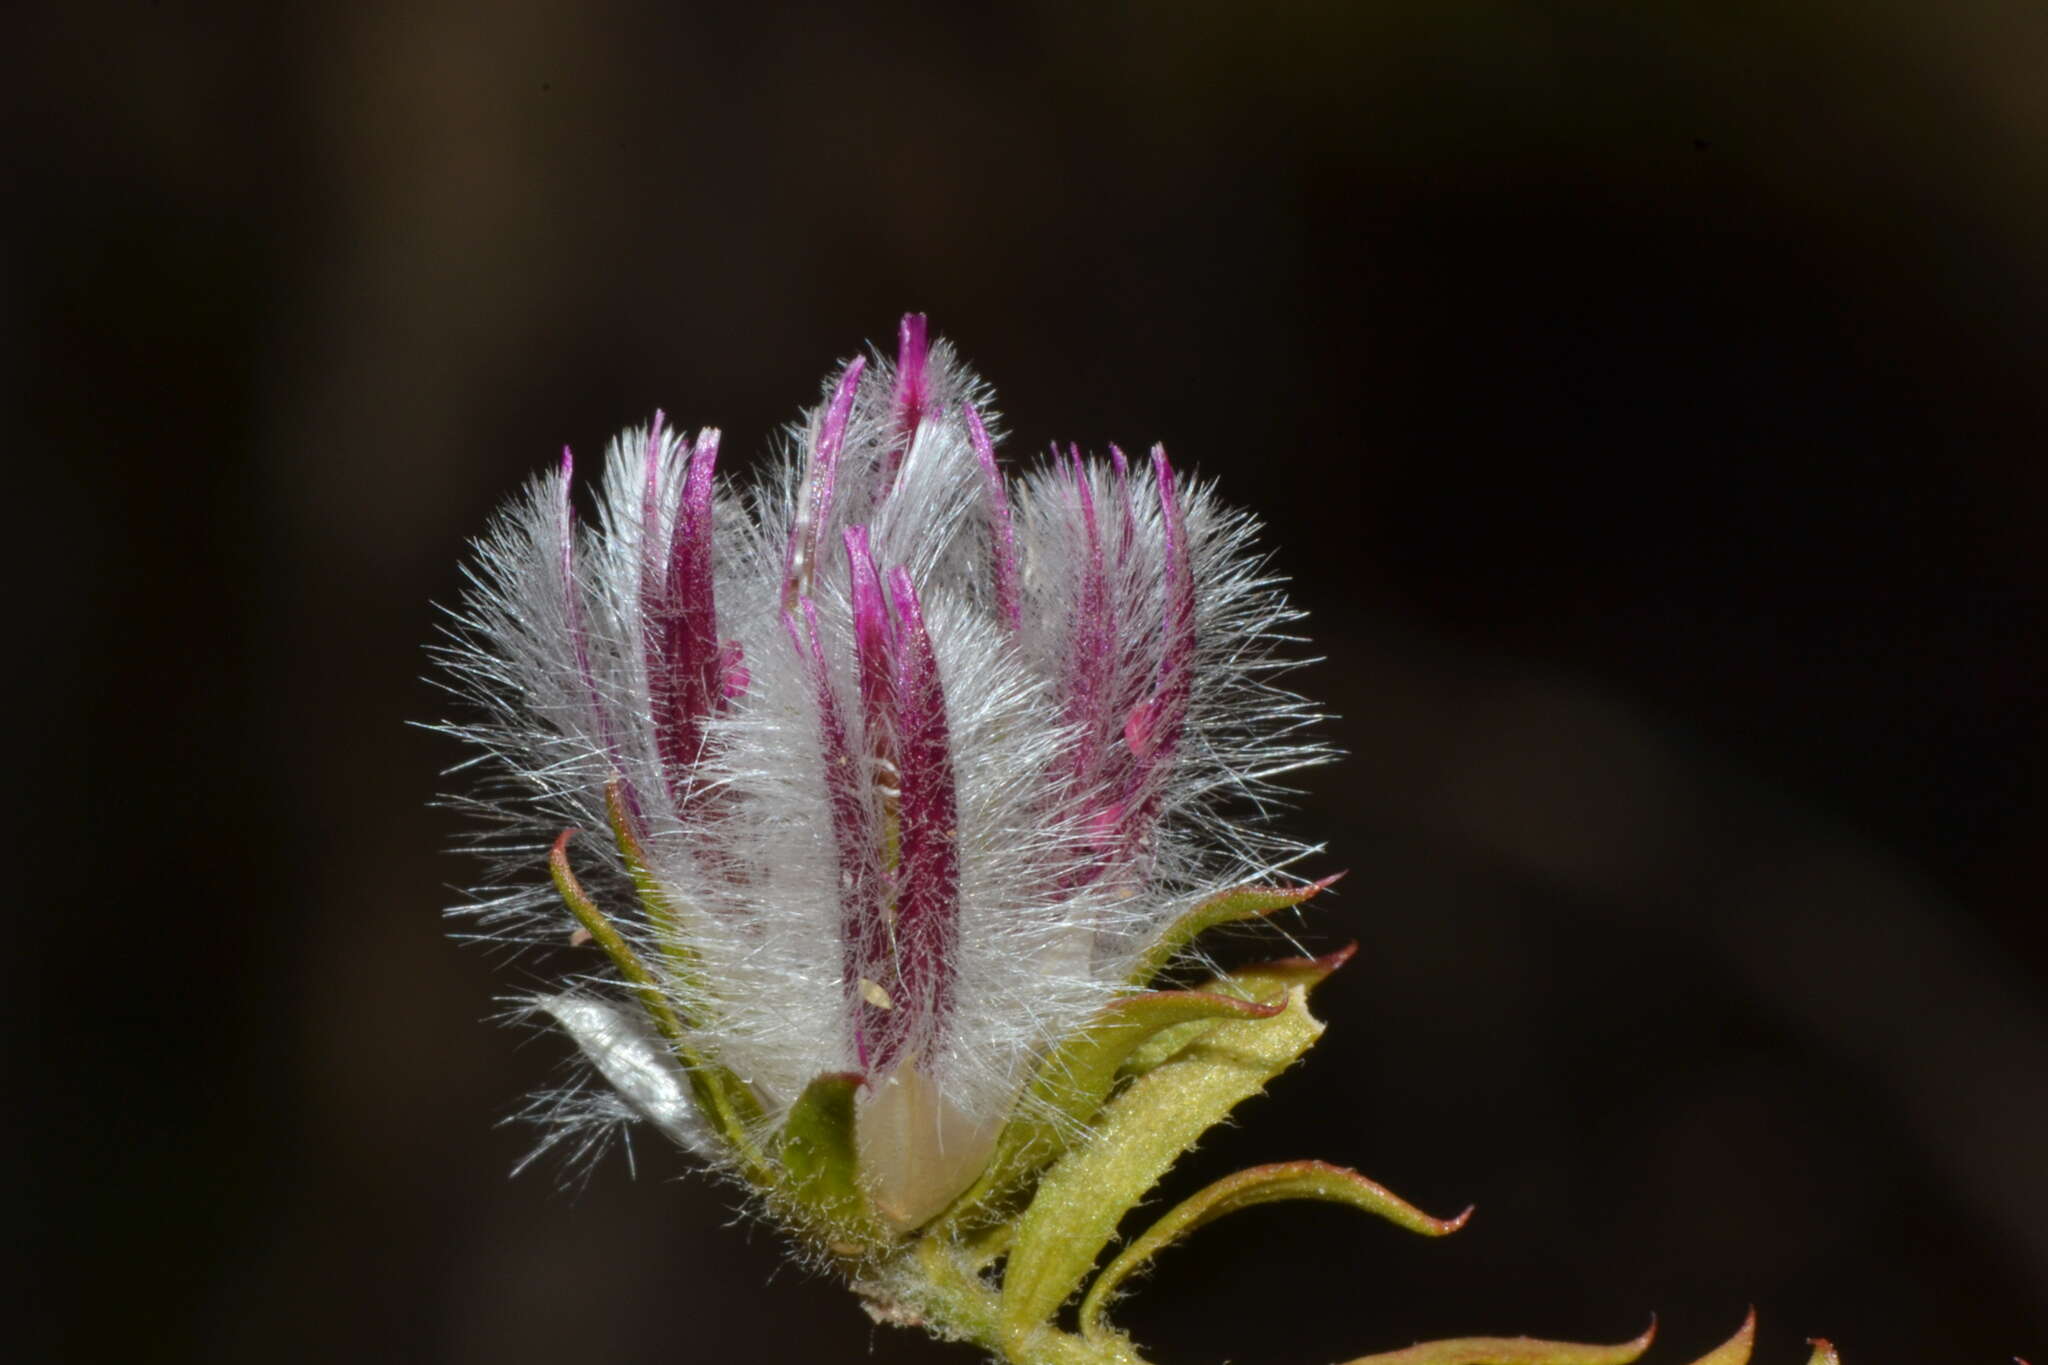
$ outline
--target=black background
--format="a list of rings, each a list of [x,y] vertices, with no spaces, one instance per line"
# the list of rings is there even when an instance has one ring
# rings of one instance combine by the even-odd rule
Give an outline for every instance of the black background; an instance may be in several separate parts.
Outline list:
[[[2048,940],[2042,908],[2048,177],[2048,10],[2000,3],[1133,5],[927,9],[343,2],[235,10],[165,2],[32,8],[8,21],[5,384],[15,473],[11,673],[25,682],[9,979],[26,1150],[31,1354],[67,1360],[969,1360],[969,1352],[868,1325],[846,1293],[781,1264],[773,1232],[731,1224],[729,1197],[650,1140],[564,1194],[547,1174],[506,1181],[528,1135],[493,1123],[558,1071],[565,1045],[483,1022],[527,977],[444,937],[453,817],[426,806],[455,748],[406,724],[442,713],[420,651],[488,512],[567,441],[586,453],[657,406],[757,452],[840,359],[918,307],[998,386],[1018,456],[1054,438],[1167,444],[1265,519],[1327,661],[1303,674],[1349,761],[1312,775],[1295,825],[1353,874],[1301,932],[1362,953],[1321,995],[1325,1042],[1174,1177],[1178,1191],[1246,1162],[1315,1155],[1357,1166],[1434,1211],[1480,1210],[1458,1238],[1426,1244],[1333,1209],[1255,1210],[1170,1253],[1124,1316],[1163,1361],[1323,1362],[1454,1332],[1628,1337],[1660,1311],[1664,1360],[1690,1360],[1758,1304],[1767,1363],[1826,1333],[1859,1365],[2048,1355]]]

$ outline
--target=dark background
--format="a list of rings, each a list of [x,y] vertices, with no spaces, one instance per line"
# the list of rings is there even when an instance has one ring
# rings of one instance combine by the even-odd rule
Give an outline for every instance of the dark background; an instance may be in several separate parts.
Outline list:
[[[867,8],[377,1],[231,9],[167,1],[18,9],[7,22],[4,384],[14,497],[11,673],[27,683],[8,982],[28,1211],[27,1357],[72,1361],[971,1360],[971,1353],[869,1325],[841,1289],[780,1265],[777,1239],[653,1141],[563,1194],[551,1172],[506,1180],[529,1134],[495,1125],[567,1052],[484,1021],[526,977],[444,937],[453,817],[426,805],[457,750],[406,723],[442,714],[421,655],[470,533],[566,440],[585,453],[656,406],[757,452],[839,359],[920,307],[999,388],[1020,455],[1055,437],[1168,445],[1265,518],[1327,661],[1302,675],[1349,761],[1312,775],[1295,825],[1353,874],[1304,931],[1363,951],[1321,997],[1326,1041],[1175,1177],[1180,1190],[1246,1162],[1316,1155],[1358,1166],[1432,1210],[1480,1209],[1458,1238],[1425,1244],[1336,1209],[1260,1209],[1171,1252],[1125,1316],[1162,1361],[1325,1362],[1453,1332],[1628,1337],[1661,1312],[1665,1361],[1690,1360],[1758,1304],[1768,1363],[1824,1332],[1859,1365],[2048,1355],[2048,931],[2042,901],[2048,397],[2048,8],[2000,3],[1426,3]]]

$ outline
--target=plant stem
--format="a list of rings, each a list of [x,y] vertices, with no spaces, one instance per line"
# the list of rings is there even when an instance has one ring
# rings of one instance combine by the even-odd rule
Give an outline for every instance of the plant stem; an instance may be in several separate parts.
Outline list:
[[[1113,1332],[1091,1341],[1046,1324],[1007,1338],[1001,1326],[1000,1293],[975,1271],[970,1251],[946,1236],[930,1235],[922,1238],[865,1292],[883,1315],[899,1315],[907,1310],[937,1335],[977,1345],[1008,1365],[1147,1365],[1126,1338]]]

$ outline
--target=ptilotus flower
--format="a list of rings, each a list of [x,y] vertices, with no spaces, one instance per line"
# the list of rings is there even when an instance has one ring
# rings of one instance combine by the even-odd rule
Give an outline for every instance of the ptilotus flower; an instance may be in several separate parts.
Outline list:
[[[1168,1241],[1231,1209],[1282,1198],[1338,1199],[1435,1235],[1463,1222],[1428,1218],[1352,1172],[1314,1162],[1257,1168],[1202,1190],[1090,1277],[1123,1217],[1201,1134],[1294,1061],[1320,1034],[1305,995],[1350,952],[1218,972],[1194,946],[1205,929],[1299,904],[1328,883],[1278,880],[1301,851],[1257,822],[1278,776],[1324,755],[1304,733],[1313,709],[1276,685],[1294,615],[1256,555],[1252,527],[1155,448],[1145,458],[1057,451],[1023,474],[1001,463],[989,392],[911,315],[895,355],[847,362],[751,487],[720,481],[718,431],[686,437],[661,419],[617,438],[594,480],[572,463],[536,479],[479,542],[468,596],[440,656],[481,715],[447,727],[485,750],[482,845],[502,875],[464,911],[495,939],[570,946],[581,957],[560,989],[523,1002],[576,1040],[592,1084],[541,1106],[556,1138],[641,1120],[741,1183],[808,1256],[841,1269],[877,1316],[973,1341],[1011,1361],[1137,1359],[1102,1313],[1117,1288]],[[1201,979],[1197,989],[1157,988],[1174,971]],[[1547,1360],[1595,1359],[1561,1345]],[[1084,1287],[1073,1331],[1061,1316]]]

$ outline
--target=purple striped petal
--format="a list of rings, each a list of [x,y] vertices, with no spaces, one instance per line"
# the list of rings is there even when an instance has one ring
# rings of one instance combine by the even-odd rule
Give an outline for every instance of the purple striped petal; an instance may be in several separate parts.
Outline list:
[[[667,546],[661,527],[660,486],[660,459],[664,414],[657,409],[650,427],[643,454],[643,479],[640,594],[643,617],[658,598]]]
[[[795,613],[784,613],[785,626],[811,683],[817,708],[829,810],[840,876],[840,909],[838,932],[841,946],[842,980],[853,1017],[856,1058],[864,1071],[870,1064],[876,1007],[866,1000],[860,987],[876,961],[887,957],[887,923],[881,899],[883,885],[873,804],[830,678],[814,603],[808,598],[800,600],[801,626]]]
[[[792,527],[785,558],[783,603],[785,610],[792,609],[798,596],[808,593],[817,560],[818,543],[830,513],[836,479],[836,468],[859,379],[865,368],[865,359],[857,357],[846,366],[822,421],[817,439],[811,450],[804,485],[799,494],[799,508]]]
[[[688,680],[693,702],[702,710],[709,711],[711,699],[718,694],[719,650],[716,643],[715,583],[713,561],[714,478],[720,438],[716,428],[702,431],[690,453],[669,561],[666,591],[672,600],[688,604],[688,650],[692,673]]]
[[[1004,476],[997,462],[991,441],[976,408],[963,404],[962,411],[982,471],[989,505],[997,615],[1013,634],[1021,630],[1022,612],[1018,583],[1014,524]]]
[[[901,768],[900,857],[894,936],[897,990],[889,1038],[898,1046],[925,1035],[949,1011],[958,931],[959,866],[956,797],[944,694],[917,594],[907,570],[899,566],[890,573],[889,586],[899,625],[897,673],[899,763]]]
[[[928,369],[929,348],[926,317],[922,314],[905,314],[900,323],[898,353],[892,403],[892,440],[883,457],[882,488],[886,490],[893,485],[896,472],[913,441],[919,425],[930,408],[930,391]]]
[[[875,1073],[892,1064],[902,1049],[910,1013],[895,959],[895,895],[900,882],[900,775],[897,760],[896,630],[890,618],[865,526],[853,526],[842,533],[849,566],[858,689],[860,693],[867,762],[861,774],[880,817],[869,830],[876,870],[874,896],[865,904],[863,920],[843,930],[842,953],[850,964],[844,981],[854,1019],[857,1051],[862,1066]]]
[[[1126,456],[1114,443],[1109,446],[1114,474],[1114,482],[1120,506],[1120,537],[1117,553],[1117,565],[1120,570],[1126,565],[1137,544],[1137,525],[1128,476],[1128,462]]]
[[[718,448],[718,432],[707,428],[689,453],[688,468],[663,566],[648,614],[648,677],[656,746],[670,795],[679,808],[689,805],[692,770],[700,759],[705,723],[723,693],[721,650],[718,644],[713,567],[713,479]],[[658,538],[659,507],[656,499],[654,523]],[[650,585],[643,582],[643,604]]]
[[[1150,697],[1132,709],[1125,722],[1125,739],[1136,764],[1125,801],[1124,842],[1126,853],[1143,844],[1159,814],[1169,771],[1181,739],[1191,705],[1196,644],[1196,601],[1190,553],[1176,481],[1162,445],[1153,447],[1152,460],[1160,505],[1163,542],[1161,594],[1161,649]]]
[[[895,636],[864,525],[845,529],[842,537],[848,558],[858,680],[869,750],[882,768],[885,786],[894,787],[895,669]]]
[[[662,518],[661,461],[663,414],[657,409],[643,452],[643,482],[640,554],[639,605],[643,636],[643,652],[651,685],[661,651],[657,623],[661,618],[667,577],[666,568],[669,545]]]
[[[1078,502],[1084,537],[1082,574],[1069,633],[1066,719],[1078,734],[1070,761],[1073,777],[1088,785],[1099,779],[1104,749],[1112,729],[1110,688],[1117,644],[1115,606],[1111,593],[1090,478],[1077,450],[1070,447],[1069,472]]]

